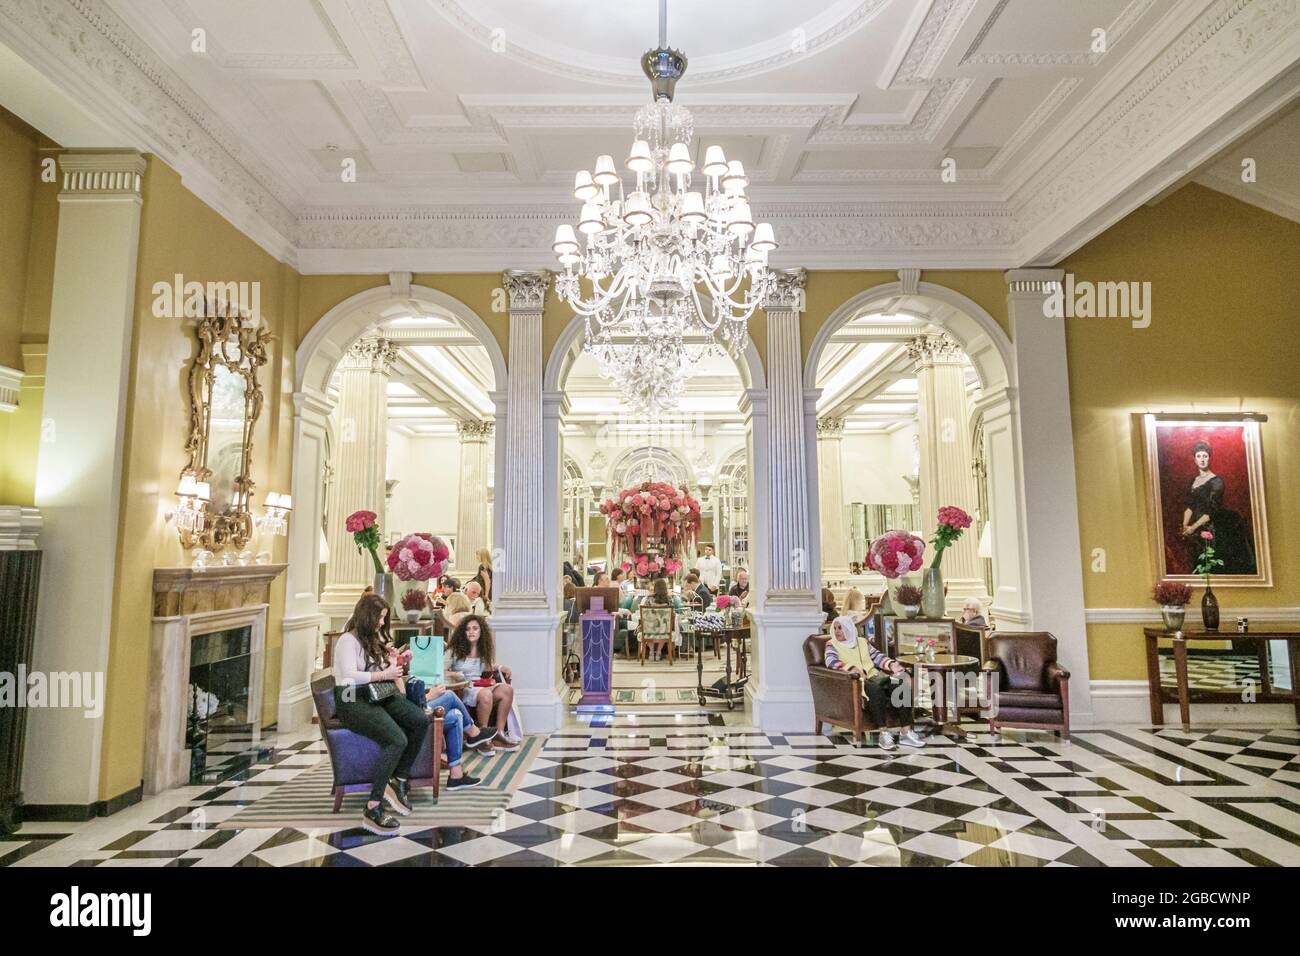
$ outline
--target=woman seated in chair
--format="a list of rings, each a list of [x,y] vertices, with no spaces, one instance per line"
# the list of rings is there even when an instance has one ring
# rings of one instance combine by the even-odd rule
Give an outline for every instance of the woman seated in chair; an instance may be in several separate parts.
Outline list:
[[[464,772],[461,766],[464,748],[476,748],[489,744],[497,735],[497,731],[479,727],[460,697],[443,684],[425,690],[427,712],[442,706],[444,710],[444,735],[449,772],[448,790],[472,788],[480,784],[481,780]]]
[[[469,598],[462,592],[458,591],[448,595],[442,610],[442,615],[449,628],[454,630],[463,620],[471,614],[471,604]]]
[[[395,687],[404,671],[388,635],[388,605],[380,595],[364,593],[334,647],[332,669],[335,681],[336,715],[344,727],[379,744],[381,754],[361,823],[366,830],[383,836],[397,833],[400,825],[384,806],[405,817],[413,811],[409,798],[409,773],[429,731],[429,720],[424,711]],[[382,682],[392,682],[391,693],[377,700],[372,699],[371,683],[378,692]]]
[[[465,679],[471,683],[461,691],[462,700],[476,715],[476,723],[485,728],[494,708],[496,712],[496,738],[492,745],[497,749],[512,751],[517,749],[521,741],[508,733],[508,722],[513,704],[514,689],[509,683],[512,673],[509,667],[496,663],[493,636],[485,618],[470,614],[457,625],[448,643],[448,675],[454,679]],[[475,682],[489,681],[478,687]]]
[[[906,680],[904,665],[891,659],[859,637],[855,621],[848,614],[835,619],[825,651],[825,663],[830,669],[847,671],[861,676],[864,700],[878,728],[879,747],[887,752],[896,749],[898,742],[908,747],[925,747],[925,740],[913,730],[912,708],[907,705],[894,707],[891,700],[894,684],[891,674]],[[900,724],[901,736],[898,741],[886,728],[887,715],[892,710],[897,714]],[[910,700],[911,688],[902,688]]]
[[[651,594],[641,602],[640,609],[641,616],[638,637],[644,643],[646,651],[652,661],[657,661],[661,659],[668,643],[674,639],[671,627],[663,633],[646,628],[645,610],[666,609],[670,611],[667,619],[672,620],[672,612],[676,610],[676,605],[669,591],[667,578],[660,577],[654,580]]]

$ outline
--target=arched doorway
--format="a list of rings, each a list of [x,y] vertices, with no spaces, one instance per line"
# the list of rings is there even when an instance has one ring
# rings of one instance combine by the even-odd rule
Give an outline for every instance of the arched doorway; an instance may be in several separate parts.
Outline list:
[[[342,429],[332,417],[337,399],[331,382],[349,350],[367,334],[379,328],[393,353],[410,352],[407,372],[420,373],[431,383],[427,390],[419,381],[395,382],[385,398],[403,404],[402,388],[411,392],[410,415],[401,423],[413,439],[432,438],[445,432],[487,445],[495,422],[504,413],[506,364],[499,345],[482,319],[461,301],[429,287],[413,285],[402,289],[383,285],[352,296],[327,311],[306,336],[295,354],[295,404],[292,491],[295,510],[290,531],[278,720],[282,730],[308,723],[311,715],[310,676],[314,667],[321,624],[321,565],[327,551],[325,519],[332,460],[337,461],[342,446],[363,436],[354,423]],[[500,430],[496,429],[495,456],[476,446],[476,462],[486,481],[477,482],[485,491],[493,483],[488,463],[493,459],[500,468]],[[444,357],[454,349],[474,349],[482,358],[457,368]],[[455,415],[434,415],[419,407],[437,402],[460,411]],[[429,531],[454,537],[448,527],[408,527],[396,531]],[[382,479],[389,461],[376,462]],[[495,529],[500,523],[484,515],[485,524]],[[329,515],[331,526],[345,515]],[[466,562],[465,554],[457,554],[457,566]]]
[[[897,281],[866,290],[842,304],[818,331],[804,365],[805,384],[812,389],[836,388],[835,375],[849,377],[875,374],[882,379],[871,387],[886,400],[876,403],[881,408],[916,403],[915,393],[899,387],[899,370],[913,362],[900,352],[903,345],[929,332],[948,335],[968,364],[970,384],[964,420],[956,431],[968,437],[982,435],[981,473],[977,479],[972,466],[968,510],[978,510],[982,490],[988,513],[979,518],[990,523],[986,549],[991,557],[993,582],[992,611],[1001,627],[1017,629],[1030,622],[1023,540],[1023,487],[1015,393],[1013,347],[1006,333],[982,307],[961,293],[933,283],[921,282],[911,291]],[[855,360],[864,368],[857,371],[846,363],[838,373],[830,360],[836,348],[846,351],[845,330],[853,327],[852,337],[871,344],[870,351],[860,351]],[[890,518],[903,514],[906,501],[900,498]],[[917,513],[923,530],[932,517]],[[862,321],[873,316],[883,317],[876,323]],[[843,574],[846,569],[826,569]]]

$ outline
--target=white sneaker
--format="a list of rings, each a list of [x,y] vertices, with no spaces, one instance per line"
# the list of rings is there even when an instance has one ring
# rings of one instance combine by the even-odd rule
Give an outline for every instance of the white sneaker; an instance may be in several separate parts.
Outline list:
[[[901,735],[900,742],[903,746],[915,748],[922,748],[926,746],[926,741],[913,730],[911,730]]]
[[[878,745],[881,750],[886,751],[892,751],[897,749],[897,744],[894,735],[886,731],[880,731],[878,734]]]

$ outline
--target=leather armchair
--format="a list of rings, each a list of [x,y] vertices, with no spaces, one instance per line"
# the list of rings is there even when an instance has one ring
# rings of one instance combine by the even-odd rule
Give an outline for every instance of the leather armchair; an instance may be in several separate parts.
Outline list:
[[[374,741],[345,728],[336,716],[334,679],[331,674],[312,681],[312,691],[320,729],[333,769],[333,812],[339,813],[345,793],[370,790],[381,748]],[[439,776],[443,747],[443,708],[436,708],[429,724],[429,730],[424,743],[411,769],[409,783],[411,788],[432,788],[434,803],[439,797]]]
[[[864,709],[862,684],[859,677],[846,671],[830,669],[825,663],[826,642],[831,638],[824,634],[814,634],[805,639],[803,649],[812,692],[815,717],[814,735],[821,734],[823,725],[828,724],[849,729],[856,743],[861,744],[866,732],[880,729]]]
[[[1049,632],[993,632],[985,639],[986,656],[982,669],[986,681],[997,680],[985,686],[984,694],[990,705],[989,730],[995,733],[1001,727],[1053,730],[1065,738],[1069,738],[1069,673],[1057,661],[1057,639]]]

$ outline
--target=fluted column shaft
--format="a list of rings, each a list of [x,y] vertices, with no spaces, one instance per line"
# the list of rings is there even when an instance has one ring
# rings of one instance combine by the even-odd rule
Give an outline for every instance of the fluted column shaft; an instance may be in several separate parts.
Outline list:
[[[815,603],[813,564],[820,555],[813,556],[812,495],[809,461],[810,436],[806,433],[805,394],[803,389],[799,321],[804,302],[805,271],[801,269],[780,274],[777,290],[767,303],[768,339],[768,423],[770,448],[767,463],[770,488],[768,574],[766,603]]]
[[[456,556],[456,566],[459,570],[472,573],[478,569],[476,555],[479,549],[488,547],[487,506],[487,483],[488,442],[492,440],[494,425],[490,422],[460,422],[458,428],[461,444],[461,478],[458,505]]]
[[[847,573],[849,559],[844,502],[842,459],[842,440],[844,421],[838,418],[822,418],[817,421],[817,444],[819,471],[819,501],[822,565],[823,573]]]
[[[374,571],[369,555],[358,551],[344,523],[348,515],[357,510],[371,510],[379,516],[381,531],[387,531],[384,516],[387,443],[387,385],[392,364],[398,348],[380,336],[367,335],[351,346],[338,367],[339,396],[336,408],[336,448],[333,455],[334,471],[328,495],[329,522],[326,532],[330,555],[326,573],[326,585],[322,603],[346,603],[350,597],[353,602],[373,579]]]
[[[499,594],[495,604],[499,609],[547,607],[545,575],[552,571],[541,559],[544,553],[545,534],[543,498],[544,470],[542,380],[542,316],[550,275],[545,272],[509,271],[502,276],[509,302],[508,415],[506,425],[504,486],[495,491],[502,499],[502,553],[494,589]]]
[[[915,362],[918,386],[918,433],[920,437],[920,506],[924,532],[928,541],[935,531],[938,508],[947,505],[956,506],[973,515],[976,508],[977,497],[972,470],[971,441],[964,372],[965,356],[958,342],[946,333],[929,333],[909,342],[909,354]],[[983,591],[983,577],[977,553],[978,542],[975,533],[967,532],[943,553],[942,566],[945,580],[950,584],[950,599],[966,596],[976,582],[980,582],[978,590]]]

